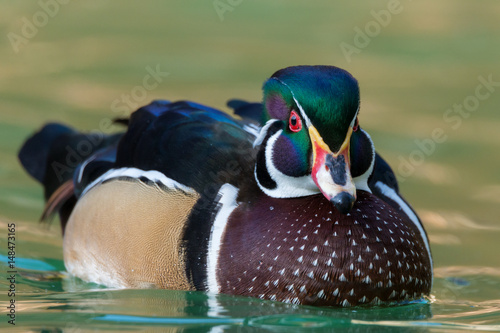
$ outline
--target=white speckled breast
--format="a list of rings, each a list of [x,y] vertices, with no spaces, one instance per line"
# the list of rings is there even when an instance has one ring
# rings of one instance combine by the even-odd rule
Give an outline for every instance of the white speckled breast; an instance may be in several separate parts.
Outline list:
[[[393,303],[418,298],[429,293],[432,280],[430,259],[420,234],[413,223],[402,218],[389,206],[368,192],[358,191],[358,199],[350,214],[342,215],[321,195],[286,200],[264,197],[250,204],[237,208],[232,214],[228,223],[221,243],[217,271],[217,279],[221,293],[245,295],[297,304],[332,305],[351,305]]]

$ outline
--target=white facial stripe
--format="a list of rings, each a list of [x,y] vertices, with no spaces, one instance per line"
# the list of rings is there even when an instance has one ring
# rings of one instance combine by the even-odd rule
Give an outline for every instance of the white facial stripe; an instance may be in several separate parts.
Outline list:
[[[253,146],[254,148],[262,144],[263,140],[264,140],[268,130],[271,125],[280,120],[274,119],[270,119],[260,130],[260,131],[253,144]]]
[[[355,123],[357,117],[359,112],[360,107],[358,104],[358,108],[354,116],[354,117],[351,122],[350,127],[354,127]]]
[[[255,177],[259,186],[263,192],[272,197],[279,198],[284,198],[301,197],[316,194],[320,192],[310,175],[299,177],[294,177],[288,176],[280,172],[273,164],[273,156],[274,146],[277,140],[282,133],[282,130],[280,130],[270,137],[265,148],[265,158],[266,168],[272,179],[276,182],[277,186],[275,189],[269,189],[261,185],[258,179],[255,171]]]
[[[287,84],[280,80],[276,78],[273,78],[288,88],[294,100],[294,101],[299,109],[300,113],[302,117],[305,121],[307,127],[313,126],[312,125],[312,123],[305,113],[304,109],[302,107],[296,98],[293,92],[289,86]]]
[[[312,122],[310,120],[307,116],[304,110],[300,104],[295,97],[292,91],[290,90],[292,94],[292,96],[295,102],[298,107],[301,114],[301,115],[305,121],[308,128],[311,126],[312,126]]]
[[[366,172],[361,175],[354,178],[353,179],[356,189],[361,190],[363,190],[372,193],[371,189],[369,188],[368,183],[369,178],[373,171],[375,160],[375,148],[370,136],[368,133],[361,129],[358,129],[362,132],[367,136],[370,142],[372,150],[372,160],[370,165]]]
[[[207,263],[207,287],[209,292],[214,293],[219,293],[220,289],[220,286],[217,280],[217,268],[221,244],[225,229],[230,215],[238,205],[237,201],[238,189],[232,185],[228,184],[224,184],[220,189],[218,194],[219,198],[218,204],[220,208],[214,220],[212,227],[208,246]]]

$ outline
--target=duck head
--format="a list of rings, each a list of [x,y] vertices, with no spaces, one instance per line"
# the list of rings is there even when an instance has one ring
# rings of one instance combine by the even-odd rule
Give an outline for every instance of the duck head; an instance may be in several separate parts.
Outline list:
[[[299,197],[321,193],[342,213],[347,214],[355,203],[357,189],[369,191],[367,184],[368,174],[373,165],[375,155],[373,145],[367,133],[360,130],[358,120],[360,100],[357,80],[347,72],[339,68],[331,66],[295,66],[276,71],[264,84],[264,125],[254,144],[260,146],[255,171],[255,176],[260,188],[269,196],[277,198],[288,198]]]

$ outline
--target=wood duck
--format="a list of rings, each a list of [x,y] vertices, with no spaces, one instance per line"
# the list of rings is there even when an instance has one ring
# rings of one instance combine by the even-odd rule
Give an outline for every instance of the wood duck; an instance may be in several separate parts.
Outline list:
[[[358,124],[360,101],[358,83],[347,71],[331,66],[297,66],[278,70],[263,85],[263,104],[232,100],[228,104],[241,119],[236,119],[221,111],[188,101],[172,102],[158,100],[135,111],[128,120],[120,120],[128,126],[125,132],[112,135],[83,134],[61,124],[48,124],[26,141],[19,154],[20,161],[29,173],[44,185],[47,202],[44,218],[58,211],[62,225],[64,261],[68,272],[84,280],[119,288],[159,288],[203,291],[247,296],[296,304],[343,306],[395,304],[417,299],[430,293],[432,282],[432,260],[428,238],[421,222],[411,207],[400,195],[395,175],[387,163],[376,153],[370,136]]]

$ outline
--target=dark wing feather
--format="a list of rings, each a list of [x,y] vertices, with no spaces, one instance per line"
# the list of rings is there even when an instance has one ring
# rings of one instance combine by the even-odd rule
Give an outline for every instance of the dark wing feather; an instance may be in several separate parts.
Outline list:
[[[61,137],[73,134],[77,132],[67,126],[55,123],[48,123],[39,131],[26,140],[19,153],[18,157],[22,165],[29,174],[41,183],[43,183],[45,179],[48,165],[47,161],[49,160],[49,154],[51,154],[51,148],[56,141]]]
[[[375,183],[380,181],[386,185],[391,188],[396,192],[399,193],[399,188],[396,177],[392,169],[386,161],[376,152],[374,168],[372,174],[369,180],[369,187],[373,190]]]
[[[240,123],[225,113],[202,105],[190,102],[178,102],[165,105],[162,111],[155,105],[155,112],[150,112],[150,105],[144,107],[132,114],[128,130],[119,145],[115,168],[128,167],[133,167],[145,170],[156,170],[175,180],[200,192],[211,191],[226,182],[236,184],[239,179],[239,175],[243,172],[247,172],[253,168],[253,153],[252,142],[254,137],[245,131]]]
[[[105,135],[101,133],[82,134],[64,125],[53,123],[46,125],[25,142],[18,155],[20,162],[30,175],[43,184],[45,197],[48,202],[41,219],[48,219],[59,210],[63,228],[76,201],[77,184],[71,184],[76,171],[80,168],[81,164],[102,150],[118,142],[120,135]]]
[[[397,210],[399,212],[415,223],[423,224],[422,223],[415,211],[400,194],[397,179],[393,171],[386,161],[377,153],[375,160],[374,168],[368,184],[373,194],[380,198]]]
[[[254,137],[243,129],[243,124],[221,111],[199,104],[185,101],[173,103],[159,100],[141,108],[132,114],[128,122],[128,129],[124,134],[106,135],[101,133],[83,134],[61,124],[48,124],[26,141],[19,154],[19,159],[28,172],[44,185],[46,198],[48,202],[44,215],[46,217],[59,210],[63,229],[79,195],[93,181],[111,168],[131,167],[146,170],[157,170],[176,181],[193,188],[202,194],[212,197],[223,183],[237,184],[242,178],[242,174],[251,175],[254,164],[254,155],[252,145]]]

